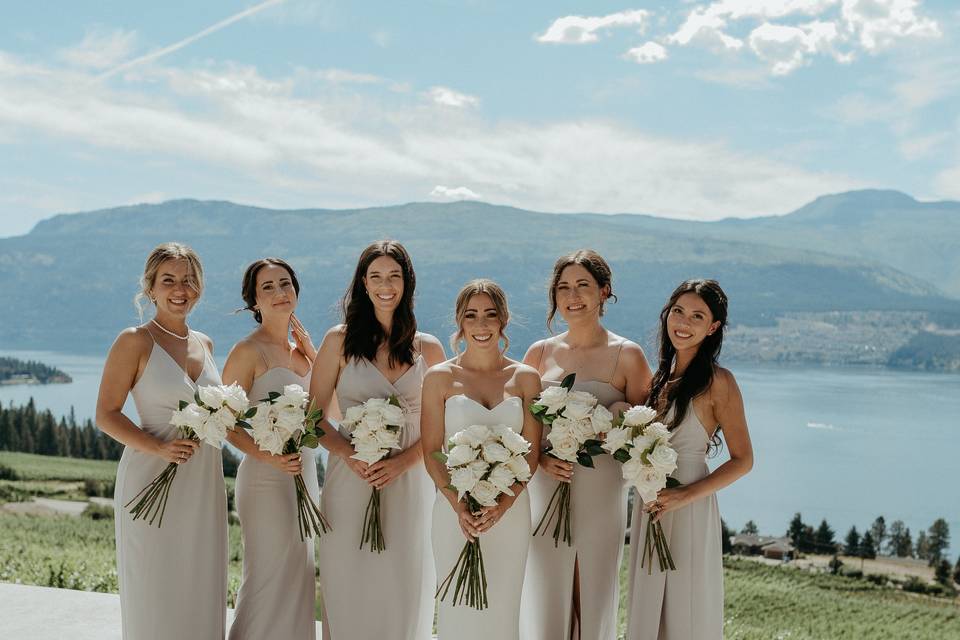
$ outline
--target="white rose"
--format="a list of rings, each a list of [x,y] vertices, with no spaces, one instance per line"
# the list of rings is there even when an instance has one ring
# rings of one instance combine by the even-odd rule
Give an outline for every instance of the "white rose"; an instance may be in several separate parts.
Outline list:
[[[373,464],[383,458],[386,452],[381,449],[376,441],[365,441],[367,440],[354,443],[354,449],[357,452],[350,457],[362,461],[368,464]]]
[[[672,433],[666,425],[660,422],[653,422],[645,427],[644,434],[654,438],[668,440],[672,437]]]
[[[550,426],[550,433],[555,434],[559,437],[572,437],[575,431],[576,425],[574,421],[568,418],[560,416],[555,419]]]
[[[298,384],[292,384],[290,385],[285,385],[281,397],[277,399],[277,403],[282,405],[300,408],[304,407],[310,395]]]
[[[456,445],[448,451],[447,464],[448,467],[455,467],[464,465],[472,461],[477,459],[479,451],[468,445]]]
[[[606,438],[602,445],[603,449],[612,454],[627,445],[631,438],[631,428],[613,428],[606,432]]]
[[[655,469],[664,474],[670,474],[677,468],[677,452],[668,444],[664,441],[660,439],[654,449],[648,456],[648,461]]]
[[[525,454],[529,452],[531,444],[525,440],[521,434],[506,426],[500,425],[501,428],[496,432],[500,438],[504,446],[513,454]]]
[[[574,437],[567,435],[562,435],[555,438],[553,432],[547,436],[552,446],[551,451],[551,455],[561,460],[572,462],[577,462],[577,452],[579,449],[579,444]]]
[[[219,409],[223,405],[224,399],[224,394],[223,387],[219,385],[211,385],[207,386],[199,387],[198,394],[201,401],[205,406],[213,410]]]
[[[305,417],[303,411],[299,407],[283,406],[276,413],[275,420],[278,427],[290,435],[303,427],[303,422]]]
[[[597,435],[593,428],[592,422],[588,419],[583,419],[576,421],[573,433],[580,443],[593,438]]]
[[[250,404],[245,391],[240,385],[234,383],[222,389],[223,396],[223,400],[230,409],[235,413],[240,413],[246,411]]]
[[[466,435],[471,441],[471,446],[478,447],[488,440],[493,436],[493,433],[487,425],[471,425],[464,430]]]
[[[640,459],[641,458],[632,456],[629,460],[623,464],[621,469],[623,478],[633,484],[637,479],[643,473],[645,465]]]
[[[551,414],[556,414],[565,404],[568,393],[566,389],[558,386],[554,386],[543,390],[535,404],[542,405],[546,408],[546,413]]]
[[[647,424],[656,418],[657,412],[653,409],[644,405],[638,405],[627,410],[624,415],[624,425],[629,426],[642,426]]]
[[[383,422],[386,424],[396,426],[402,426],[405,421],[404,414],[402,408],[396,406],[388,403],[382,412]]]
[[[462,499],[464,494],[473,490],[479,479],[475,475],[468,467],[458,467],[450,470],[450,483],[458,492],[458,499]]]
[[[594,432],[598,434],[606,432],[612,428],[613,415],[605,406],[597,404],[592,411],[590,418]]]
[[[359,405],[348,408],[345,412],[341,424],[351,429],[363,419],[363,407]]]
[[[273,420],[272,415],[272,405],[267,402],[261,402],[256,405],[256,413],[247,421],[254,432],[267,430],[272,428]]]
[[[209,417],[210,412],[203,408],[191,403],[182,410],[175,410],[171,417],[170,424],[180,427],[187,427],[195,431],[202,426]]]
[[[224,428],[224,430],[231,429],[236,425],[236,417],[229,407],[224,406],[211,414],[210,420]]]
[[[254,438],[260,449],[260,450],[268,452],[274,455],[279,455],[282,451],[286,441],[275,429],[254,434]]]
[[[645,504],[655,500],[658,492],[666,486],[666,475],[661,473],[651,466],[643,465],[639,472],[634,477],[631,482],[638,492]]]
[[[211,415],[205,426],[204,433],[201,437],[201,440],[217,448],[222,448],[222,443],[226,436],[227,430],[234,425],[235,418],[228,408],[224,407]]]
[[[372,431],[380,430],[385,425],[382,414],[375,412],[366,411],[364,414],[360,424]]]
[[[383,428],[374,433],[375,437],[380,446],[384,448],[400,448],[400,436],[399,429],[391,429]]]
[[[469,494],[482,506],[497,506],[496,498],[500,492],[492,483],[486,480],[479,480]]]
[[[639,457],[643,453],[649,451],[659,439],[646,433],[642,433],[633,438],[632,443],[633,449],[631,452],[631,456]]]
[[[577,401],[579,402],[568,402],[563,409],[563,416],[574,421],[579,421],[588,418],[594,406],[595,405]]]
[[[514,495],[510,487],[515,483],[515,477],[511,469],[504,464],[499,464],[493,468],[487,480],[503,493]]]
[[[492,441],[488,441],[482,445],[482,453],[483,459],[489,463],[505,462],[511,455],[508,449],[498,442]]]
[[[382,412],[385,407],[388,406],[388,401],[384,398],[371,398],[364,402],[363,405],[367,413],[377,413]]]
[[[531,476],[529,465],[525,458],[521,456],[513,456],[503,464],[507,467],[518,481],[525,482],[529,480]]]
[[[466,465],[478,480],[482,479],[490,469],[490,465],[481,458],[479,458],[470,462]]]

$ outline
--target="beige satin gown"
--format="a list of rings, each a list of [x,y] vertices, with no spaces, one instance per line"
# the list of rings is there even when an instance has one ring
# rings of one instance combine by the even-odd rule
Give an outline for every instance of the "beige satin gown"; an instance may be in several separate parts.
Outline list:
[[[295,640],[313,640],[316,636],[316,586],[313,537],[300,540],[294,477],[252,456],[245,456],[240,464],[236,481],[236,504],[241,523],[243,550],[243,572],[234,619],[229,632],[229,640],[257,640],[269,638],[281,638]],[[248,395],[252,403],[265,399],[272,390],[281,394],[285,385],[297,384],[309,390],[310,372],[301,377],[287,367],[272,367],[255,380]],[[302,448],[302,473],[308,492],[315,503],[320,501],[314,449]]]
[[[523,592],[522,640],[568,640],[571,636],[575,562],[579,568],[579,590],[580,604],[579,637],[583,640],[616,640],[619,597],[619,569],[622,557],[626,525],[627,495],[620,464],[608,454],[593,457],[594,469],[575,465],[570,491],[572,541],[570,547],[561,539],[559,546],[555,546],[551,526],[546,534],[532,537]],[[537,471],[528,486],[534,525],[539,522],[559,482],[542,471]],[[607,382],[576,379],[573,389],[593,394],[606,407],[625,399],[624,393]],[[545,382],[544,386],[558,386],[559,382]]]
[[[639,499],[635,502],[631,532],[628,640],[721,640],[723,636],[723,579],[721,525],[716,493],[664,515],[661,521],[677,570],[660,571],[658,560],[654,554],[652,573],[640,565],[639,555],[643,544],[648,517]],[[671,442],[678,453],[678,468],[674,475],[682,484],[691,484],[710,473],[705,458],[709,441],[707,433],[690,405],[683,420],[675,429]]]
[[[371,552],[368,545],[360,548],[363,520],[372,487],[357,476],[339,456],[330,456],[322,498],[321,508],[333,528],[318,545],[319,576],[324,608],[322,629],[325,640],[428,640],[432,634],[435,575],[429,537],[430,510],[435,492],[434,485],[422,464],[415,465],[381,491],[381,520],[386,548],[382,553]],[[401,439],[403,450],[420,442],[421,386],[427,367],[422,356],[418,354],[413,365],[392,385],[370,361],[350,359],[340,373],[336,394],[341,412],[375,397],[384,398],[396,393],[404,409],[406,420]],[[340,433],[349,439],[349,434],[343,429]]]
[[[157,476],[169,464],[161,458],[125,447],[118,467],[115,492],[115,527],[123,636],[127,640],[209,640],[224,637],[227,587],[227,514],[221,450],[202,443],[191,458],[179,467],[169,495],[161,528],[140,520],[134,521],[124,505]],[[154,343],[142,375],[131,391],[143,430],[163,440],[177,439],[176,429],[168,422],[181,399],[191,403],[197,387],[222,383],[215,364],[204,346],[205,361],[199,378],[194,382],[161,346]]]

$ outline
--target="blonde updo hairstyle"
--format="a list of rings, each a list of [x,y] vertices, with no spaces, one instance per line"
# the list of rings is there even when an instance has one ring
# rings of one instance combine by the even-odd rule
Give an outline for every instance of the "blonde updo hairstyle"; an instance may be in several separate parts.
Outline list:
[[[134,304],[141,319],[143,318],[143,300],[147,299],[156,304],[150,293],[155,283],[160,266],[167,260],[184,260],[188,263],[191,273],[189,284],[196,292],[198,296],[202,294],[204,283],[203,268],[199,256],[191,247],[179,242],[168,242],[157,246],[151,252],[146,260],[143,273],[140,279],[140,290],[134,298]]]
[[[469,302],[474,295],[484,294],[489,296],[497,312],[501,325],[499,333],[499,337],[504,343],[500,353],[505,353],[509,346],[509,337],[503,332],[509,321],[510,315],[506,295],[501,287],[490,279],[481,278],[472,280],[465,284],[457,295],[455,309],[455,316],[457,331],[451,336],[450,343],[454,353],[460,354],[459,342],[463,339],[463,323]]]

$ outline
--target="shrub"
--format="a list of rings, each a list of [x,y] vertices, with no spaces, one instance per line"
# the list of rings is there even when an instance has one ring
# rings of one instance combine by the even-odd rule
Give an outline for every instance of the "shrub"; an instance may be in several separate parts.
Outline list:
[[[18,473],[11,467],[5,464],[0,464],[0,480],[17,480],[21,479]]]
[[[114,519],[114,510],[112,507],[95,503],[90,503],[85,509],[81,516],[96,520]]]
[[[110,498],[114,496],[115,480],[97,479],[88,478],[84,480],[84,493],[89,497],[99,497]]]

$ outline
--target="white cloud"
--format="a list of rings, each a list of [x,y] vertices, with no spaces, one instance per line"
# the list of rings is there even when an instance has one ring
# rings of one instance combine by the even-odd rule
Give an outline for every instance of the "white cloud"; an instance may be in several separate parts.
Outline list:
[[[934,151],[950,140],[952,134],[945,132],[941,132],[933,134],[908,137],[900,141],[899,148],[901,155],[907,160],[912,162],[928,156]]]
[[[693,43],[700,43],[712,47],[717,47],[729,50],[740,50],[743,46],[743,41],[728,34],[723,31],[727,24],[726,20],[720,15],[707,8],[700,7],[690,12],[681,27],[667,38],[669,42],[683,46]]]
[[[313,72],[316,77],[332,84],[379,84],[385,82],[383,78],[379,76],[371,74],[354,72],[346,70],[333,68],[323,69]]]
[[[831,52],[839,37],[839,32],[836,24],[831,22],[814,22],[796,27],[765,23],[754,29],[749,36],[750,47],[757,56],[771,65],[771,70],[774,75],[786,75],[808,62],[810,56],[820,53]],[[835,54],[840,61],[850,61],[844,54]]]
[[[843,0],[842,15],[849,30],[854,33],[864,49],[871,52],[892,46],[898,40],[909,37],[934,38],[941,36],[939,25],[932,19],[918,16],[915,10],[919,4],[918,0]]]
[[[556,19],[543,34],[537,37],[537,41],[543,43],[582,44],[595,42],[599,39],[596,32],[619,27],[635,26],[642,29],[651,13],[645,10],[630,10],[602,16],[589,17],[572,15]]]
[[[814,16],[819,15],[834,5],[838,4],[839,0],[720,0],[709,5],[704,11],[709,15],[737,20],[745,18],[762,18],[766,19],[786,17],[795,14]]]
[[[436,194],[471,196],[461,189],[495,202],[544,211],[650,212],[703,219],[787,211],[823,193],[856,188],[861,183],[840,175],[815,172],[753,152],[740,153],[719,142],[693,142],[655,135],[615,121],[589,119],[554,122],[520,121],[497,123],[441,107],[424,107],[415,94],[396,94],[399,104],[385,105],[379,96],[332,94],[321,86],[294,87],[290,77],[264,77],[255,69],[237,65],[207,66],[197,71],[152,67],[140,72],[141,81],[127,80],[122,90],[89,81],[89,75],[33,66],[0,54],[0,127],[12,127],[18,135],[45,135],[82,148],[104,149],[119,161],[153,161],[193,167],[198,177],[206,166],[216,173],[217,189],[232,181],[258,193],[260,201],[317,203],[317,199],[342,206],[407,201],[422,197],[424,186],[442,176],[447,187]],[[183,187],[177,176],[158,173],[150,189],[176,195]],[[194,194],[206,189],[200,181],[191,187]]]
[[[436,185],[429,194],[429,197],[446,200],[480,200],[481,196],[470,189],[464,186],[453,188],[441,185]]]
[[[131,54],[135,46],[137,35],[135,31],[128,31],[117,29],[109,31],[98,28],[87,32],[83,39],[77,46],[60,51],[60,57],[73,66],[98,70],[109,68],[117,64]]]
[[[427,92],[427,96],[436,104],[449,107],[460,108],[475,107],[479,105],[479,98],[458,92],[452,89],[441,86],[434,86]]]
[[[629,49],[624,55],[625,58],[641,64],[658,62],[664,60],[668,57],[666,48],[658,43],[652,41],[648,41],[643,45]]]

